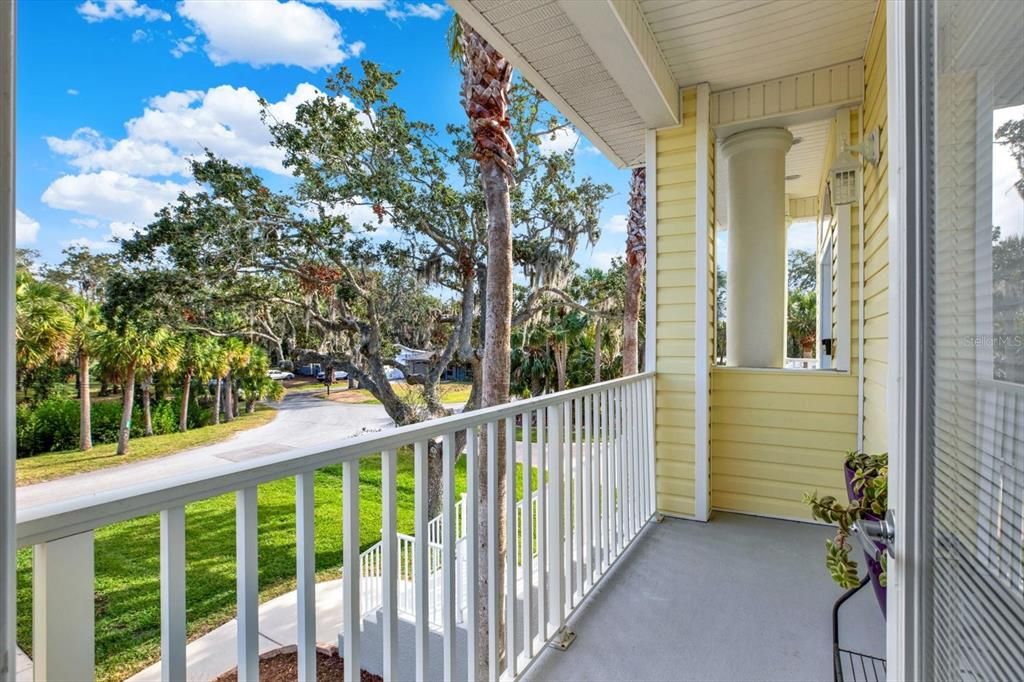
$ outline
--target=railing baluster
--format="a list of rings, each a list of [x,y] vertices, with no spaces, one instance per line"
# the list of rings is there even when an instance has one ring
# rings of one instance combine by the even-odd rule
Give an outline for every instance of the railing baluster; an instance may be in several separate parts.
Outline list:
[[[634,449],[633,456],[634,486],[635,506],[636,512],[635,519],[636,531],[639,532],[644,523],[645,517],[643,511],[643,475],[641,465],[644,450],[643,441],[643,423],[640,418],[643,414],[643,398],[641,391],[643,380],[633,384],[633,437]]]
[[[160,578],[161,612],[161,679],[170,681],[186,679],[185,556],[185,520],[184,507],[176,507],[160,512]]]
[[[316,615],[315,592],[315,540],[314,517],[314,486],[315,472],[297,474],[296,479],[296,548],[297,600],[297,637],[298,679],[316,682]]]
[[[428,444],[424,441],[417,441],[414,447],[415,512],[414,516],[415,534],[413,575],[415,594],[415,675],[417,680],[428,680],[429,610],[429,538],[428,481]]]
[[[550,486],[550,478],[548,473],[546,409],[540,407],[536,412],[538,420],[537,432],[538,438],[538,514],[537,523],[538,545],[538,576],[537,603],[538,607],[537,624],[538,633],[542,641],[547,641],[548,635],[547,555],[547,497]]]
[[[611,485],[611,439],[609,432],[611,425],[610,413],[611,407],[610,393],[605,388],[601,393],[601,499],[604,503],[601,518],[601,533],[604,545],[601,552],[605,570],[611,563],[611,535],[614,530],[611,521],[612,492]]]
[[[533,496],[532,477],[532,411],[526,411],[521,415],[523,442],[524,440],[524,460],[522,464],[523,513],[522,550],[522,563],[524,592],[523,597],[523,645],[528,660],[533,658],[533,622],[532,618],[533,586],[533,511],[532,500]]]
[[[477,599],[478,591],[478,557],[477,553],[478,541],[477,531],[478,527],[478,497],[479,491],[478,482],[477,431],[475,427],[471,427],[466,430],[466,476],[467,484],[466,505],[464,511],[464,522],[467,533],[465,542],[466,554],[466,606],[467,680],[475,680],[478,655],[476,637],[478,625]]]
[[[442,526],[443,530],[442,547],[443,603],[442,619],[443,627],[443,674],[445,680],[454,680],[456,637],[456,531],[455,484],[455,433],[444,435],[442,468],[443,472],[443,507]]]
[[[251,487],[236,492],[236,562],[237,584],[236,588],[237,610],[237,652],[238,680],[255,681],[259,676],[258,591],[258,543],[257,488]]]
[[[646,416],[648,448],[649,452],[646,458],[647,466],[646,484],[648,489],[647,514],[651,515],[657,510],[656,466],[657,462],[656,453],[656,402],[655,377],[648,377],[645,391],[647,412]]]
[[[635,432],[632,421],[632,412],[633,406],[631,385],[627,385],[622,388],[623,398],[623,412],[624,456],[623,460],[624,478],[624,546],[631,539],[634,531],[634,507],[635,499],[633,493],[633,488],[635,479],[632,464],[634,457],[634,440]]]
[[[498,574],[498,520],[499,512],[497,495],[498,423],[493,421],[487,423],[487,535],[488,595],[487,599],[488,637],[488,658],[489,672],[488,679],[494,680],[498,679],[499,661],[498,615],[499,611]]]
[[[343,532],[344,574],[343,584],[344,672],[345,682],[359,682],[361,667],[360,650],[361,612],[359,598],[360,577],[358,567],[360,548],[359,460],[347,460],[342,464],[343,494]]]
[[[582,420],[583,396],[573,400],[575,427],[575,465],[573,469],[573,507],[575,551],[575,596],[574,603],[579,604],[585,591],[583,582],[584,574],[583,536],[584,538],[583,517],[583,426]]]
[[[563,560],[564,582],[562,614],[567,613],[572,607],[572,602],[574,575],[572,568],[572,471],[572,422],[571,401],[562,401],[561,406],[561,444],[560,459],[562,482],[562,506],[561,547]]]
[[[506,452],[506,536],[505,614],[506,652],[506,672],[513,677],[517,674],[517,666],[515,645],[516,623],[517,537],[518,533],[517,520],[516,471],[517,454],[516,450],[515,421],[514,417],[509,417],[504,420]]]
[[[35,546],[33,562],[33,639],[34,679],[49,682],[77,682],[84,678],[93,679],[95,664],[94,613],[94,533],[91,531]]]
[[[586,481],[585,486],[587,497],[587,503],[585,511],[587,518],[585,526],[585,538],[587,546],[587,579],[588,587],[593,587],[595,579],[595,565],[596,551],[595,547],[596,525],[596,511],[597,489],[594,464],[595,460],[594,440],[595,436],[594,424],[595,404],[595,394],[591,393],[586,396],[585,404],[586,436]]]
[[[564,588],[564,581],[566,574],[564,567],[563,506],[564,495],[562,474],[563,452],[564,446],[562,428],[563,407],[556,405],[548,408],[549,454],[550,481],[548,487],[549,502],[548,517],[548,561],[549,592],[548,615],[552,631],[556,631],[562,626],[565,611]]]
[[[624,494],[622,461],[623,457],[622,406],[622,395],[619,387],[614,387],[613,391],[614,395],[613,408],[614,427],[613,431],[615,442],[613,450],[615,466],[615,550],[616,557],[621,553],[623,545],[624,529]]]

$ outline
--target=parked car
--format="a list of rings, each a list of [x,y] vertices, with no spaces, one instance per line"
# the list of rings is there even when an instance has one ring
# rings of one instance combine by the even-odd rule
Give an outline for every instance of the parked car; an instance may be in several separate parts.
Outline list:
[[[334,381],[343,380],[348,378],[347,372],[340,370],[334,370]],[[325,371],[321,371],[317,374],[316,378],[321,381],[324,381],[326,377]]]
[[[268,371],[268,377],[274,380],[287,380],[294,379],[295,375],[291,372],[288,372],[275,369]]]
[[[389,381],[401,380],[405,378],[403,372],[397,368],[389,365],[385,365],[384,370],[387,377]]]

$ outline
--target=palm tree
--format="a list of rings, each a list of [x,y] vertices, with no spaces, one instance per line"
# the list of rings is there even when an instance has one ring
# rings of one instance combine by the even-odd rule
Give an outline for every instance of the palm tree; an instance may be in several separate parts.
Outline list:
[[[98,307],[83,297],[74,296],[69,300],[68,311],[73,324],[71,343],[72,353],[77,354],[80,416],[80,450],[86,451],[92,448],[91,423],[90,365],[93,353],[103,329],[102,319]]]
[[[74,323],[65,304],[65,292],[52,284],[36,280],[27,269],[19,269],[16,273],[16,314],[15,321],[16,361],[19,374],[39,368],[49,362],[61,361],[68,356],[74,333]]]
[[[513,70],[511,64],[466,22],[456,16],[450,32],[452,56],[460,62],[462,75],[461,102],[467,115],[474,144],[473,158],[478,162],[487,215],[487,263],[485,294],[486,306],[482,360],[481,405],[485,407],[506,403],[509,399],[512,297],[512,228],[510,190],[513,184],[516,151],[508,132],[509,91]],[[478,644],[477,678],[486,679],[489,670],[488,649],[487,579],[488,523],[478,523],[477,536],[480,582],[478,586],[478,627],[476,635]],[[499,433],[495,487],[495,495],[499,508],[503,508],[507,492],[505,482],[506,454],[504,450],[505,439]],[[498,563],[495,588],[503,601],[505,538],[505,517],[499,514],[496,530]],[[485,509],[488,493],[487,467],[479,467],[478,504]],[[504,643],[504,610],[500,608],[495,617],[498,642]],[[486,453],[486,438],[482,436],[480,452]]]
[[[128,323],[120,330],[108,328],[100,336],[97,349],[104,365],[115,375],[122,386],[122,413],[118,436],[117,455],[127,454],[130,434],[132,412],[134,405],[134,393],[139,351],[144,336],[134,324]]]
[[[243,367],[235,371],[239,389],[244,398],[247,413],[254,413],[256,401],[266,399],[279,400],[284,394],[284,388],[282,384],[269,378],[270,358],[264,350],[254,346],[250,346],[250,358],[248,363]]]
[[[585,334],[589,321],[582,315],[576,312],[568,312],[561,310],[557,316],[555,323],[550,331],[553,342],[554,358],[556,373],[557,391],[564,391],[567,387],[567,371],[570,348]]]
[[[222,387],[223,382],[230,370],[230,364],[228,354],[222,343],[217,343],[211,348],[208,367],[215,381],[215,390],[212,419],[212,424],[216,425],[220,423]]]
[[[237,398],[235,388],[235,379],[234,372],[244,367],[249,363],[253,348],[239,339],[232,337],[226,339],[223,344],[228,369],[225,384],[227,393],[224,397],[225,403],[225,421],[231,421],[237,413]]]
[[[182,358],[179,366],[182,372],[181,399],[178,430],[182,432],[187,431],[191,385],[192,381],[197,375],[201,378],[205,378],[212,370],[213,358],[216,352],[216,342],[209,337],[196,334],[188,334],[184,340]]]
[[[638,329],[640,298],[643,281],[646,257],[646,234],[645,230],[646,210],[646,175],[644,166],[633,169],[629,198],[629,216],[627,224],[626,258],[627,274],[624,314],[623,349],[623,375],[637,374],[638,369]]]
[[[160,371],[175,371],[183,353],[183,341],[180,336],[175,335],[166,328],[160,328],[153,333],[140,351],[138,369],[142,375],[142,380],[141,384],[144,422],[144,436],[153,436],[151,401],[152,390],[156,373]]]

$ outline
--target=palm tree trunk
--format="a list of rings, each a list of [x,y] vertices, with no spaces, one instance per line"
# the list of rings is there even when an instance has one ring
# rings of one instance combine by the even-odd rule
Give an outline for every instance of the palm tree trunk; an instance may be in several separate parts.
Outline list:
[[[564,391],[567,387],[567,376],[568,342],[563,339],[555,344],[555,357],[556,371],[557,391]]]
[[[626,257],[627,277],[624,308],[623,355],[623,376],[636,374],[638,370],[638,327],[640,299],[646,256],[646,235],[645,231],[646,211],[646,170],[642,167],[633,170],[629,201],[630,214],[627,227]]]
[[[217,377],[215,389],[215,396],[213,410],[213,417],[212,422],[215,426],[220,423],[221,399],[223,378]]]
[[[602,358],[603,320],[599,317],[595,323],[594,354],[593,362],[594,366],[594,383],[601,383]]]
[[[516,151],[508,134],[508,96],[512,73],[511,64],[467,23],[459,18],[461,31],[462,75],[462,104],[467,114],[474,143],[474,158],[478,161],[487,214],[487,255],[485,295],[482,301],[483,315],[482,389],[481,402],[483,407],[506,403],[509,397],[512,287],[512,251],[510,195]],[[493,618],[497,630],[494,634],[500,645],[498,657],[502,658],[505,640],[504,608],[499,606],[497,613],[488,614],[488,555],[492,551],[496,556],[495,588],[499,604],[504,602],[504,559],[506,551],[505,514],[499,514],[495,531],[498,547],[489,547],[486,514],[477,528],[478,583],[477,616],[477,670],[470,673],[476,679],[487,679],[489,675],[489,615]],[[486,464],[488,455],[496,458],[495,481],[488,481],[487,465],[479,466],[478,509],[486,509],[489,484],[493,484],[498,508],[504,509],[507,492],[505,483],[506,456],[503,424],[499,428],[497,453],[487,453],[485,436],[481,433],[480,463]],[[493,663],[501,670],[500,660]]]
[[[135,366],[130,366],[123,381],[123,394],[122,415],[120,425],[118,440],[118,444],[116,454],[121,455],[127,454],[130,435],[132,412],[134,404],[135,381],[136,371]]]
[[[144,423],[144,436],[153,436],[151,404],[151,397],[153,378],[152,373],[148,373],[144,378],[142,385],[142,396]]]
[[[188,421],[188,415],[190,395],[190,390],[192,375],[192,371],[187,371],[183,377],[181,404],[179,419],[179,431],[183,432],[187,431]]]
[[[80,450],[86,451],[92,448],[91,427],[91,405],[89,375],[89,356],[84,352],[79,352],[79,366],[78,370],[80,391]]]
[[[230,373],[225,381],[226,392],[224,397],[225,405],[225,421],[232,421],[235,415],[234,389],[233,385],[234,383],[233,378]]]

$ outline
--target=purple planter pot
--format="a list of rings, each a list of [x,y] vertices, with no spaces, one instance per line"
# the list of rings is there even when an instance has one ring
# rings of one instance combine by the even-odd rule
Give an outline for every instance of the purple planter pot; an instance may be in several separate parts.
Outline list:
[[[884,617],[886,613],[886,587],[881,584],[881,576],[883,572],[882,564],[873,556],[869,556],[867,552],[864,553],[874,593]],[[854,491],[853,479],[856,472],[844,463],[844,472],[848,497],[851,502],[862,499],[863,495]],[[874,542],[880,553],[884,553],[886,549],[883,543]],[[872,520],[882,520],[877,516],[866,511],[865,517]]]

